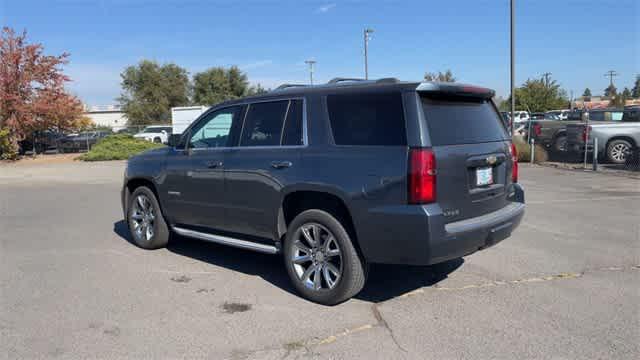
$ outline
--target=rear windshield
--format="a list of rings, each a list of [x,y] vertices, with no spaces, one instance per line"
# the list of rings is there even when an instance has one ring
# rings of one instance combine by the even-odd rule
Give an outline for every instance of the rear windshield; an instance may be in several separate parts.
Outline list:
[[[445,98],[435,98],[422,96],[423,111],[428,125],[432,146],[467,144],[500,141],[507,140],[508,136],[496,110],[490,100],[482,99],[456,98],[449,97]]]

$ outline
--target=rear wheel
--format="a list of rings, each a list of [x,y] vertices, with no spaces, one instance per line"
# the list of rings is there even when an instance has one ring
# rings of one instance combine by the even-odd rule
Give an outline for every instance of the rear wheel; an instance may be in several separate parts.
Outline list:
[[[311,301],[327,305],[337,304],[354,296],[364,288],[366,273],[366,264],[359,256],[352,242],[348,233],[340,222],[330,214],[324,211],[314,209],[301,212],[289,225],[284,245],[285,262],[288,274],[298,292]]]
[[[562,134],[563,135],[558,135],[555,139],[553,145],[553,149],[554,151],[559,153],[563,153],[567,151],[567,139],[566,135]]]
[[[155,249],[167,246],[170,234],[169,229],[163,217],[157,200],[153,192],[148,187],[142,186],[135,189],[129,200],[127,215],[127,220],[132,238],[134,243],[140,247],[147,249]]]
[[[607,147],[607,159],[611,162],[617,164],[625,164],[627,150],[631,149],[631,145],[628,141],[619,139],[621,140],[614,140],[609,143]]]

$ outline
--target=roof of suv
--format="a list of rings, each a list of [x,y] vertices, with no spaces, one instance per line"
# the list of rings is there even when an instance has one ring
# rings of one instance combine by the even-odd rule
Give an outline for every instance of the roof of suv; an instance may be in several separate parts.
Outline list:
[[[359,92],[365,89],[382,88],[389,90],[406,91],[425,90],[423,91],[444,90],[455,88],[469,90],[468,92],[485,93],[491,97],[496,93],[493,90],[460,83],[420,82],[401,81],[395,78],[385,78],[374,80],[370,80],[347,78],[335,78],[325,84],[314,85],[294,84],[284,84],[273,90],[263,94],[226,101],[214,106],[229,105],[251,101],[276,98],[284,96],[301,96],[311,94],[318,94],[322,95],[332,93],[338,90],[346,92],[352,91]]]

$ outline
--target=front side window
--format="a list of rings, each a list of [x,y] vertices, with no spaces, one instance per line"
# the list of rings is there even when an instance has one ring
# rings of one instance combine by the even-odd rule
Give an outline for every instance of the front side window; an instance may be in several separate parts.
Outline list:
[[[247,113],[242,131],[240,142],[240,146],[278,146],[281,142],[282,131],[286,113],[289,105],[289,100],[283,101],[268,102],[251,104]]]
[[[191,131],[191,136],[189,143],[189,148],[205,148],[226,147],[230,146],[230,140],[229,135],[233,122],[237,120],[240,113],[241,107],[232,107],[213,112],[195,126]]]
[[[389,146],[406,145],[406,132],[401,94],[397,92],[391,93],[367,93],[340,95],[328,95],[327,100],[327,106],[335,144],[342,145]]]

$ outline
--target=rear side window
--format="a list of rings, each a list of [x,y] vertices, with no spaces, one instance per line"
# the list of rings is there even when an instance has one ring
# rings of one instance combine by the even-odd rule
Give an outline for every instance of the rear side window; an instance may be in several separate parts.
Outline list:
[[[508,136],[496,110],[489,100],[483,99],[456,98],[452,97],[434,98],[422,97],[422,105],[433,146],[468,144],[508,140]]]
[[[292,100],[289,106],[282,136],[282,145],[303,145],[303,128],[302,124],[303,118],[303,104],[302,100]]]
[[[274,102],[256,103],[249,106],[241,136],[240,146],[276,146],[280,145],[283,124],[289,101],[278,101]]]
[[[404,116],[401,95],[398,91],[393,93],[379,93],[339,95],[328,95],[327,100],[327,106],[334,139],[336,145],[366,145],[383,146],[406,145],[406,137]]]

